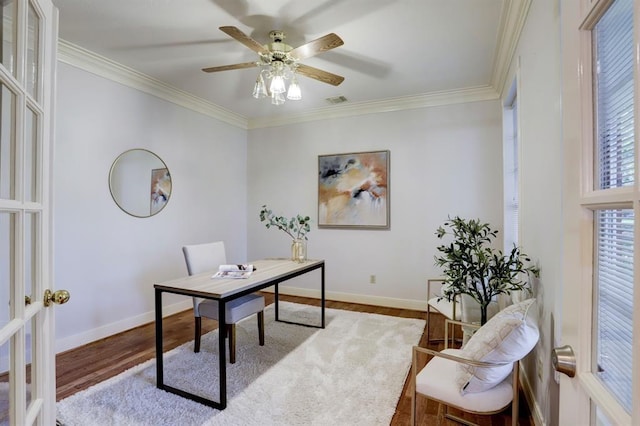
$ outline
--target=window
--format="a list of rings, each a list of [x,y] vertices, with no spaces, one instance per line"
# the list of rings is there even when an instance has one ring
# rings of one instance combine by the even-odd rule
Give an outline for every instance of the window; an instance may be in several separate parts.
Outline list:
[[[632,0],[618,0],[609,9],[594,28],[593,34],[596,113],[596,132],[598,168],[596,187],[602,189],[632,185],[634,181],[634,149],[633,62],[634,58],[633,45],[633,17]]]
[[[594,314],[592,371],[629,414],[632,406],[632,369],[633,365],[632,342],[633,327],[634,243],[634,213],[632,209],[605,208],[595,211],[594,224]],[[633,19],[633,0],[616,0],[604,14],[592,30],[594,94],[595,189],[606,190],[634,185],[635,166],[634,161],[634,90],[633,67],[634,62]],[[631,199],[627,204],[631,207]]]
[[[509,252],[513,246],[519,244],[518,231],[519,192],[518,129],[518,109],[516,91],[516,83],[514,80],[503,110],[503,165],[504,187],[504,229],[503,246],[505,252]]]
[[[596,375],[627,410],[631,412],[632,394],[632,382],[631,378],[632,364],[632,324],[633,268],[634,236],[633,232],[634,222],[633,210],[626,209],[622,210],[599,210],[596,215],[596,281],[594,303],[595,321],[594,334],[596,347],[594,352],[595,364],[592,369]]]

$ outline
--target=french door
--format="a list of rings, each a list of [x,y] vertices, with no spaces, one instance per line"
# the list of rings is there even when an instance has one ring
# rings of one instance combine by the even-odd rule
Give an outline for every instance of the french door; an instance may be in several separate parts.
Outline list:
[[[640,425],[640,273],[640,222],[634,219],[640,216],[639,118],[640,56],[640,0],[565,0],[561,2],[564,172],[563,188],[564,270],[561,328],[561,343],[567,346],[563,354],[569,359],[572,351],[575,356],[575,377],[558,374],[560,385],[559,425]]]
[[[57,12],[50,0],[0,0],[0,254],[0,425],[55,425],[55,366],[53,310],[50,302],[63,302],[68,296],[63,292],[51,293],[52,281],[51,193],[52,157],[51,142],[53,131],[52,121],[57,35]]]

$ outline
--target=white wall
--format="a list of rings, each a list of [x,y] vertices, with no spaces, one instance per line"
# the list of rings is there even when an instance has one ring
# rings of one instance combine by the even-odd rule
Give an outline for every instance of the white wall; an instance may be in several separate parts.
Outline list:
[[[327,259],[327,289],[333,299],[424,309],[427,277],[439,275],[433,263],[436,245],[435,230],[450,215],[478,217],[499,227],[501,223],[501,130],[499,101],[488,101],[378,114],[246,131],[60,62],[58,73],[58,99],[56,120],[54,233],[56,287],[70,290],[71,302],[57,310],[57,350],[65,350],[153,320],[153,283],[186,274],[180,247],[186,244],[222,239],[227,243],[228,258],[241,261],[267,256],[289,256],[290,242],[286,236],[264,228],[257,215],[263,203],[284,214],[306,213],[317,219],[317,155],[322,154],[387,149],[391,150],[391,230],[320,230],[315,226],[310,234],[309,255]],[[163,158],[172,175],[173,192],[167,207],[155,217],[141,219],[124,214],[112,200],[108,186],[108,172],[118,154],[133,148],[146,148]],[[165,296],[165,312],[190,306],[188,299]],[[316,276],[306,282],[299,280],[290,284],[303,288],[316,285]],[[369,275],[376,275],[377,284],[369,284]]]
[[[56,310],[57,350],[64,350],[153,320],[154,298],[153,283],[185,275],[186,269],[181,250],[182,245],[222,239],[226,241],[228,259],[246,261],[246,219],[243,213],[247,210],[246,131],[65,64],[59,63],[56,119],[54,203],[55,287],[70,290],[70,302]],[[116,206],[109,192],[108,175],[112,163],[121,152],[134,148],[144,148],[154,152],[167,164],[172,176],[173,190],[168,205],[158,215],[143,219],[127,215]],[[190,299],[165,297],[165,306],[182,301],[190,307]]]
[[[536,399],[534,418],[538,424],[557,424],[557,414],[558,388],[553,379],[550,357],[551,350],[556,345],[554,331],[561,307],[562,289],[562,207],[561,203],[562,165],[561,88],[560,18],[557,1],[537,2],[533,1],[503,91],[505,95],[513,80],[519,75],[518,94],[521,148],[520,165],[521,174],[520,187],[520,244],[526,253],[539,263],[541,274],[536,286],[540,325],[540,341],[524,364],[528,380]]]
[[[290,240],[284,232],[265,228],[258,218],[260,207],[265,203],[275,212],[289,217],[298,213],[311,216],[313,221],[308,243],[309,258],[325,258],[328,297],[338,300],[422,309],[426,306],[426,278],[440,275],[433,262],[439,240],[435,237],[435,230],[451,215],[479,218],[502,230],[502,150],[501,110],[499,101],[485,101],[327,120],[287,126],[250,130],[248,138],[248,257],[289,256]],[[342,230],[317,228],[318,155],[390,149],[390,184],[391,230]],[[292,287],[315,288],[311,279],[306,282],[300,280],[290,283]],[[369,284],[370,275],[376,275],[376,284]]]

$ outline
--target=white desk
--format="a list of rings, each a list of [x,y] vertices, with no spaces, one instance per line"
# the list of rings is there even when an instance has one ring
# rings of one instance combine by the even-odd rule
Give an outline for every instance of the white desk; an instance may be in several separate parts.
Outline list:
[[[224,330],[226,326],[225,311],[225,304],[234,299],[271,286],[275,286],[275,320],[279,322],[278,299],[278,285],[282,282],[317,269],[321,269],[321,322],[320,326],[285,321],[281,321],[312,327],[325,328],[325,283],[324,260],[308,260],[302,264],[286,259],[265,259],[253,262],[256,269],[248,279],[214,279],[210,277],[217,271],[208,272],[154,284],[155,292],[156,352],[157,387],[164,390],[221,410],[225,408],[227,403],[226,382],[226,361],[225,338],[224,333],[219,332],[219,353],[220,401],[214,401],[164,384],[163,361],[162,298],[162,293],[169,293],[201,298],[217,300],[219,304],[219,313],[218,330]]]

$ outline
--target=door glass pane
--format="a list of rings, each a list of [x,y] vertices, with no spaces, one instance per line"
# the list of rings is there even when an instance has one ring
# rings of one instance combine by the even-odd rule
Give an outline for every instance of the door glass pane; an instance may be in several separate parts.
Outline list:
[[[0,426],[8,425],[10,424],[9,413],[10,404],[9,385],[9,373],[10,349],[9,340],[2,345],[0,345]]]
[[[24,244],[25,248],[24,257],[24,263],[25,267],[24,274],[25,296],[31,296],[34,301],[36,294],[35,292],[36,276],[36,265],[37,259],[36,254],[37,220],[38,215],[35,213],[27,213],[25,216],[25,227]]]
[[[31,108],[27,108],[26,113],[25,154],[25,182],[24,186],[25,190],[25,201],[38,201],[37,192],[37,174],[38,150],[37,127],[37,115]]]
[[[0,21],[0,25],[2,29],[0,32],[1,42],[0,46],[1,52],[1,58],[2,64],[9,72],[11,74],[15,76],[16,39],[15,32],[15,0],[6,0],[0,2],[0,6],[2,13],[2,21]]]
[[[5,199],[14,199],[15,195],[14,183],[15,179],[15,159],[16,151],[14,117],[15,119],[16,96],[4,85],[0,83],[0,198]]]
[[[632,185],[634,181],[634,97],[633,66],[634,57],[633,44],[633,0],[616,0],[606,12],[593,30],[595,91],[596,141],[597,168],[595,188],[604,189]]]
[[[27,76],[26,87],[27,91],[33,98],[38,99],[38,92],[37,94],[39,71],[39,35],[40,19],[30,1],[29,3],[28,18],[27,51],[26,78]]]
[[[36,266],[38,259],[36,237],[37,239],[39,213],[33,212],[26,212],[24,218],[24,277],[25,295],[29,295],[33,301],[37,295],[35,291],[37,283]],[[26,401],[27,407],[31,400],[31,394],[30,389],[31,383],[32,360],[34,340],[32,338],[36,332],[34,320],[32,319],[25,327],[26,388]]]
[[[28,407],[32,399],[31,391],[32,375],[31,377],[32,367],[33,345],[35,344],[34,339],[31,337],[35,336],[35,323],[33,319],[31,319],[25,328],[25,355],[26,367],[25,365],[26,373],[26,385],[25,387],[26,405],[24,406]]]
[[[0,212],[0,328],[6,325],[11,320],[10,307],[10,286],[14,279],[15,274],[14,270],[15,258],[13,247],[15,240],[14,224],[15,218],[15,213]]]
[[[596,268],[594,292],[594,359],[592,370],[624,408],[630,413],[632,397],[632,344],[633,288],[634,220],[633,209],[623,210],[601,210],[596,213]]]

